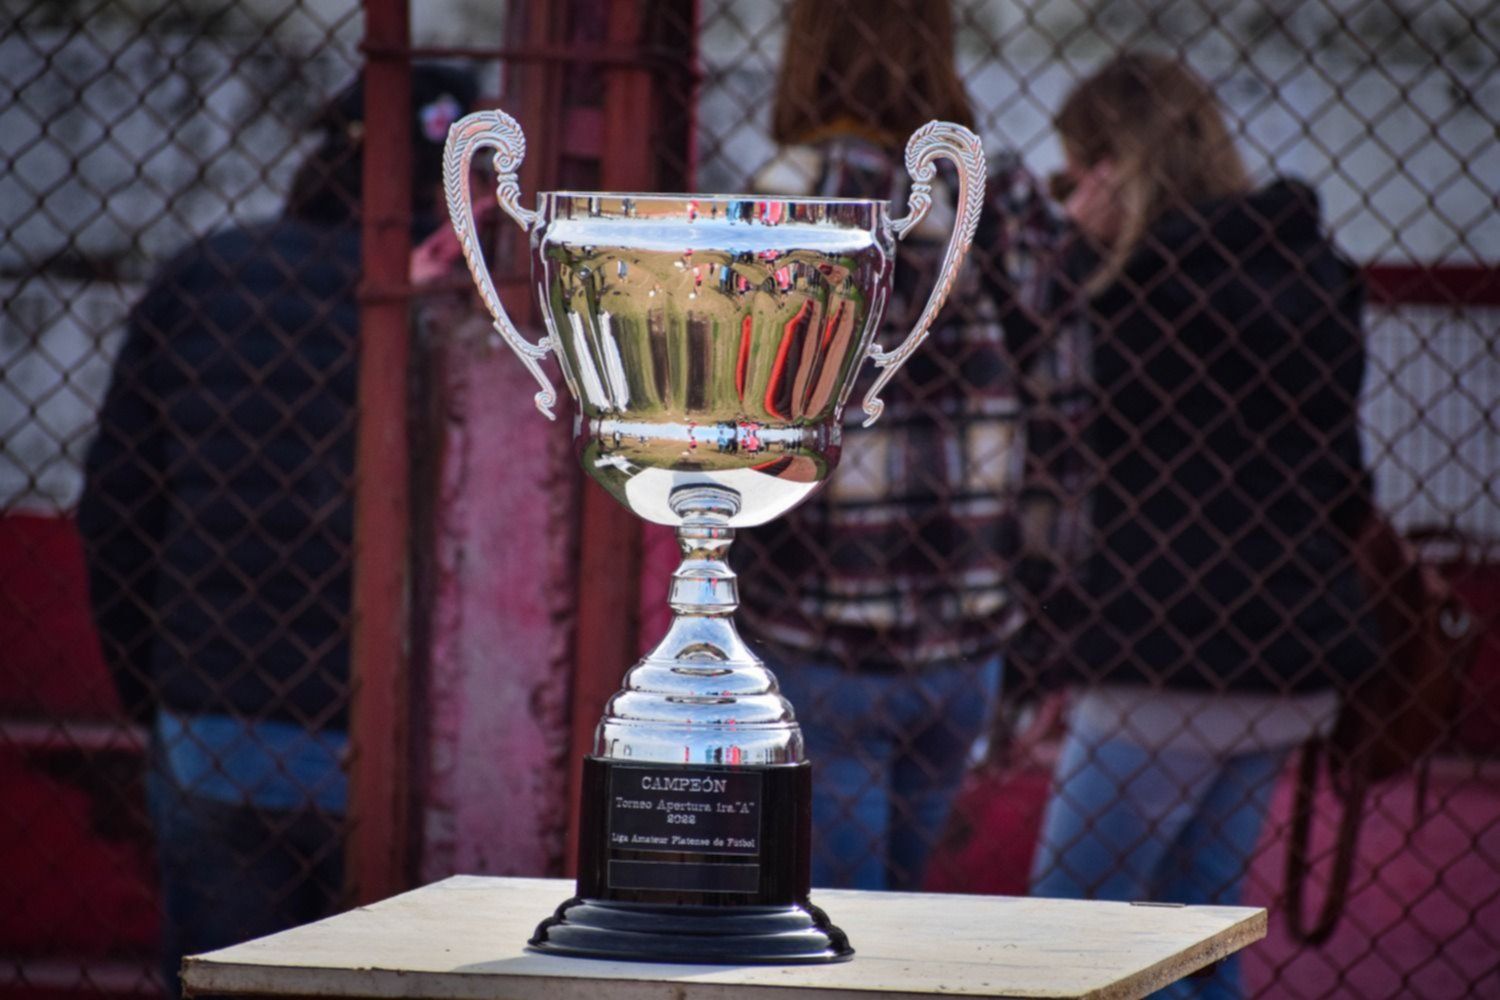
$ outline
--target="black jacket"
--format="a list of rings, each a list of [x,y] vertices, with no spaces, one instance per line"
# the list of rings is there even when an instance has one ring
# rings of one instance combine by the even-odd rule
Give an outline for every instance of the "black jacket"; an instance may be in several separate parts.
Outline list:
[[[85,489],[78,516],[88,561],[91,595],[107,661],[132,715],[146,720],[162,705],[183,713],[216,712],[338,726],[346,723],[348,643],[359,233],[357,227],[325,229],[285,218],[259,227],[227,231],[195,244],[163,270],[133,312],[87,463]]]
[[[1159,219],[1118,278],[1088,303],[1093,375],[1099,399],[1088,433],[1097,475],[1091,497],[1095,545],[1082,578],[1084,621],[1072,630],[1071,682],[1150,682],[1176,688],[1301,692],[1333,686],[1361,675],[1374,664],[1374,630],[1349,553],[1349,536],[1369,497],[1355,413],[1364,369],[1359,276],[1324,236],[1315,195],[1303,186],[1283,182],[1251,195],[1223,200]]]

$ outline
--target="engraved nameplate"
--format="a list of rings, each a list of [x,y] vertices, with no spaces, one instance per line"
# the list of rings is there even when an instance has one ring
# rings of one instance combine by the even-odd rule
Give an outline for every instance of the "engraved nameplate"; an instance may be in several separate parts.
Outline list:
[[[754,770],[614,765],[611,769],[608,822],[610,855],[608,881],[611,888],[714,892],[754,892],[758,889],[761,846],[762,774]],[[671,855],[658,859],[622,858],[617,855],[623,851]]]

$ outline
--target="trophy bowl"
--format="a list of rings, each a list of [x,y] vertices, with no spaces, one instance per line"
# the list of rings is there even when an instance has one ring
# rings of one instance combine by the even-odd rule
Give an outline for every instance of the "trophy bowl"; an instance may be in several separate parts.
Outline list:
[[[736,580],[725,558],[736,529],[769,522],[808,498],[839,464],[844,405],[866,358],[882,369],[862,402],[867,425],[881,416],[880,391],[927,335],[973,238],[983,197],[984,158],[978,137],[959,125],[933,121],[910,137],[905,162],[913,181],[906,216],[892,219],[884,201],[814,197],[546,192],[525,209],[515,175],[526,149],[521,127],[504,112],[483,110],[453,124],[445,147],[444,178],[450,217],[498,339],[510,346],[538,381],[537,407],[551,419],[558,396],[540,361],[553,354],[574,399],[573,438],[583,470],[636,515],[675,528],[683,557],[668,594],[674,617],[665,637],[625,675],[623,688],[610,700],[585,763],[576,895],[540,924],[529,946],[547,953],[602,958],[705,963],[837,962],[853,955],[847,939],[809,899],[811,774],[796,718],[773,676],[735,630]],[[956,222],[937,282],[913,331],[891,352],[874,343],[892,281],[896,243],[926,215],[937,158],[951,159],[959,170]],[[498,205],[530,234],[533,279],[546,335],[533,344],[518,333],[500,302],[475,235],[471,188],[473,156],[493,148]]]

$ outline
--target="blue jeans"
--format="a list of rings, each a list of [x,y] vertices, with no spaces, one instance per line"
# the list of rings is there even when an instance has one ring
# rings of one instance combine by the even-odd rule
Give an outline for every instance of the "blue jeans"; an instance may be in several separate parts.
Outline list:
[[[178,973],[183,956],[224,947],[333,914],[342,886],[342,817],[313,808],[282,810],[226,803],[183,787],[162,763],[160,752],[147,775],[147,801],[156,835],[164,917],[162,933],[162,970],[169,997],[182,996]]]
[[[1223,757],[1189,751],[1145,748],[1101,734],[1070,732],[1060,753],[1032,872],[1031,891],[1036,896],[1230,905],[1238,904],[1247,866],[1259,837],[1276,779],[1287,752],[1281,749],[1250,752]],[[1206,978],[1185,980],[1155,994],[1160,997],[1231,998],[1240,997],[1238,962],[1230,957]]]
[[[904,673],[859,673],[826,663],[783,662],[771,664],[803,730],[813,771],[813,835],[812,882],[814,886],[912,890],[919,888],[926,861],[941,831],[973,745],[983,729],[998,680],[999,660],[942,665]]]

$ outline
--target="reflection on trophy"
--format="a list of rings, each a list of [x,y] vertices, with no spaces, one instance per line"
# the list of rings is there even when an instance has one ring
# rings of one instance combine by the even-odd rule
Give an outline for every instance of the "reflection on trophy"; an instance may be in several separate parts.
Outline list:
[[[811,771],[796,718],[773,676],[735,631],[736,579],[725,558],[736,529],[771,521],[809,497],[834,470],[841,454],[841,413],[865,358],[882,370],[862,402],[869,423],[881,416],[880,390],[927,335],[973,238],[983,194],[984,162],[980,140],[961,125],[933,121],[912,135],[905,154],[913,185],[906,216],[892,220],[885,203],[873,200],[547,192],[534,211],[521,206],[516,173],[526,147],[518,123],[500,111],[463,117],[449,131],[444,166],[449,214],[496,330],[538,380],[537,407],[550,418],[557,396],[539,361],[554,353],[577,406],[573,429],[577,452],[587,473],[638,516],[675,528],[684,557],[670,584],[671,625],[664,639],[631,669],[606,709],[585,767],[576,894],[540,925],[529,944],[542,952],[603,958],[734,964],[838,961],[853,955],[846,937],[809,899]],[[957,219],[936,286],[913,332],[892,352],[873,343],[891,284],[896,242],[927,214],[936,159],[947,157],[959,168]],[[493,148],[499,205],[531,235],[532,270],[547,335],[533,344],[519,335],[499,300],[475,235],[470,190],[472,158],[485,147]]]

